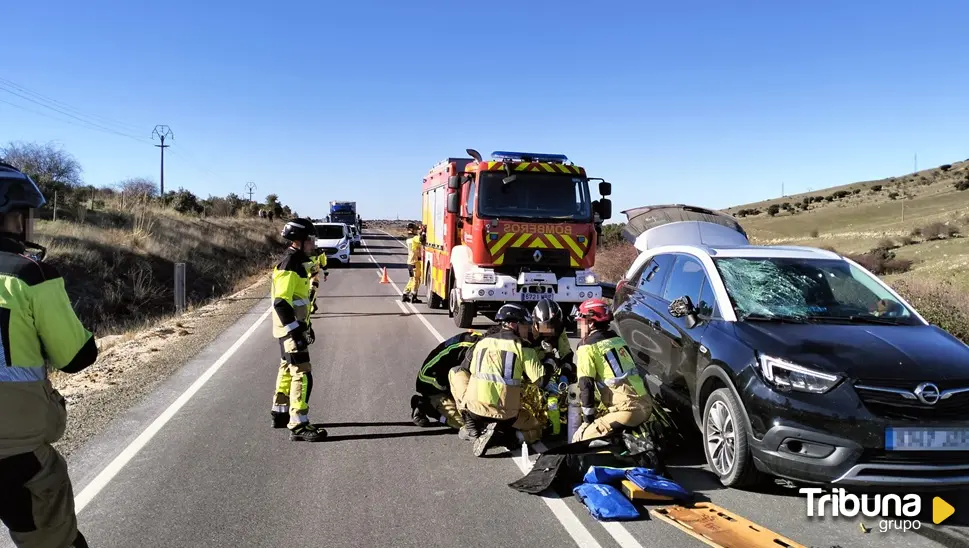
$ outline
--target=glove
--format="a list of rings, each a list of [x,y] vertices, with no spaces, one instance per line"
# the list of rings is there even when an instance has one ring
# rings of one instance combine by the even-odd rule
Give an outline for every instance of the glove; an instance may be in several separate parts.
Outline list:
[[[323,274],[323,278],[324,282],[326,281],[328,276],[328,272],[324,271]]]
[[[296,345],[297,351],[305,351],[307,348],[309,343],[307,342],[306,335],[309,328],[306,323],[300,321],[297,328],[290,332],[290,336]]]
[[[306,340],[308,345],[311,345],[315,343],[315,333],[312,327],[309,327],[305,337]]]

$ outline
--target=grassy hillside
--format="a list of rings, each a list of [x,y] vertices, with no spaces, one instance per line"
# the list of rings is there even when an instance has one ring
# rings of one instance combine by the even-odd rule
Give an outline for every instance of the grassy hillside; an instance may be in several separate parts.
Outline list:
[[[932,321],[969,342],[969,160],[883,180],[862,182],[729,208],[724,211],[733,214],[750,234],[753,243],[764,245],[790,244],[829,248],[850,256],[890,283]],[[620,225],[606,227],[606,244],[599,254],[596,268],[605,279],[612,281],[619,279],[637,253],[617,236]]]
[[[201,218],[183,215],[168,209],[142,207],[126,211],[108,209],[88,212],[79,218],[41,221],[37,223],[38,243],[48,247],[47,260],[62,273],[75,308],[86,325],[100,335],[118,333],[174,312],[174,265],[178,262],[186,262],[186,296],[191,306],[232,292],[251,282],[254,275],[264,275],[275,257],[284,247],[278,236],[279,224],[256,218]]]

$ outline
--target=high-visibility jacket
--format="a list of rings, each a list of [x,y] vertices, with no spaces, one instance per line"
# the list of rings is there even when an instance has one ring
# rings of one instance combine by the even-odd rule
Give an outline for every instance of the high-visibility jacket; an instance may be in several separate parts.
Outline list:
[[[289,247],[279,263],[273,268],[271,294],[273,301],[273,336],[277,338],[284,338],[302,323],[308,325],[310,321],[308,311],[310,291],[310,276],[307,266],[309,258],[302,250]]]
[[[469,362],[471,377],[464,399],[464,403],[469,412],[479,416],[503,420],[517,417],[521,406],[522,381],[526,380],[535,384],[541,383],[544,372],[535,349],[522,341],[514,331],[503,330],[495,334],[485,336],[474,346]]]
[[[620,410],[646,406],[649,402],[646,388],[624,339],[611,330],[594,331],[579,344],[576,354],[577,375],[580,392],[580,403],[583,415],[590,418],[596,414],[596,392],[603,407]]]
[[[467,354],[481,338],[483,333],[469,330],[454,336],[442,342],[433,349],[424,360],[416,381],[416,392],[429,396],[448,393],[450,389],[448,375],[451,369],[463,363]]]
[[[548,341],[557,352],[561,361],[565,362],[569,362],[573,361],[573,351],[568,337],[564,330],[555,341]],[[540,360],[545,358],[548,353],[542,348],[541,344],[537,344],[536,348],[538,352]]]
[[[2,239],[0,245],[0,344],[0,458],[32,451],[43,445],[55,442],[63,435],[66,425],[66,407],[64,398],[52,387],[47,374],[47,365],[66,373],[77,373],[95,362],[98,352],[94,337],[81,323],[73,310],[62,278],[53,266],[23,256],[24,247],[14,240]]]
[[[415,265],[421,262],[421,258],[420,253],[422,248],[419,236],[415,236],[406,240],[406,246],[408,250],[407,263],[409,265]]]
[[[309,256],[305,266],[311,278],[311,284],[314,284],[318,285],[319,274],[322,272],[328,272],[327,265],[327,260],[325,254],[321,252],[318,254],[313,256]]]

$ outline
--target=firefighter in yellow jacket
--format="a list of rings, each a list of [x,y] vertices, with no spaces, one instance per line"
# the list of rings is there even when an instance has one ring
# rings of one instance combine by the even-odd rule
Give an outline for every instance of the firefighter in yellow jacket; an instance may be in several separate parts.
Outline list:
[[[0,308],[0,332],[2,339],[0,374],[0,521],[6,526],[15,545],[20,548],[85,548],[89,545],[77,528],[73,491],[66,461],[51,445],[63,436],[67,420],[65,399],[52,387],[47,374],[47,365],[65,373],[77,373],[95,362],[98,352],[94,337],[77,319],[64,286],[64,280],[52,266],[43,262],[44,248],[30,242],[32,211],[46,202],[31,178],[9,165],[0,163]],[[33,257],[26,255],[28,248],[40,250]]]
[[[316,340],[309,318],[310,274],[307,264],[310,260],[308,254],[313,250],[316,235],[314,226],[309,219],[295,219],[285,224],[281,236],[292,243],[274,269],[272,278],[273,336],[279,340],[281,357],[272,409],[273,427],[278,428],[289,427],[292,441],[322,441],[326,436],[326,431],[310,423],[308,417],[308,401],[312,390],[313,380],[308,346]]]
[[[577,317],[581,340],[576,353],[576,363],[583,423],[572,438],[574,442],[602,437],[618,430],[640,426],[648,419],[652,408],[651,399],[639,374],[625,340],[609,328],[613,315],[607,303],[601,299],[590,299],[579,305]]]
[[[407,261],[408,271],[410,276],[402,295],[402,301],[406,302],[421,303],[417,293],[423,280],[423,246],[426,242],[426,227],[421,225],[419,234],[408,239],[405,242],[408,252]]]
[[[310,314],[317,313],[318,309],[316,300],[320,279],[320,274],[322,273],[324,283],[328,276],[327,261],[325,253],[320,249],[315,249],[311,252],[310,261],[306,264],[310,273],[311,287],[309,299],[310,305]]]
[[[501,325],[500,329],[490,331],[477,342],[463,364],[453,369],[449,375],[451,389],[465,424],[459,432],[459,437],[473,442],[473,454],[478,457],[483,456],[490,446],[495,435],[506,445],[515,437],[515,424],[530,424],[528,417],[521,417],[521,405],[522,383],[526,381],[540,386],[544,383],[545,373],[535,350],[530,343],[531,319],[526,309],[519,304],[506,304],[498,310],[495,319]]]

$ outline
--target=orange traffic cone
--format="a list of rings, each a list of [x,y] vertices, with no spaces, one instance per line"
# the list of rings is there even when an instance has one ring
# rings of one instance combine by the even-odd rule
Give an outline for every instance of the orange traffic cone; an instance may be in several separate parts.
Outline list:
[[[387,268],[385,267],[384,266],[382,276],[379,283],[383,284],[387,284],[391,282],[390,281],[388,277]]]

